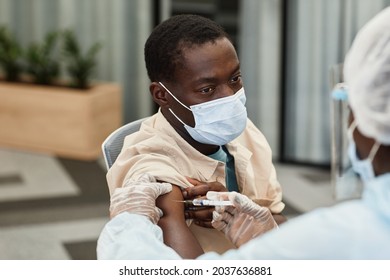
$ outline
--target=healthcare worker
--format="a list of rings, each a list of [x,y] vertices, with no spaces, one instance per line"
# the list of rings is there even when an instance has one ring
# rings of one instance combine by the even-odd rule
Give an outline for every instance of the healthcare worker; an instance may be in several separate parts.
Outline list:
[[[211,252],[202,255],[198,259],[390,259],[390,7],[382,11],[364,26],[357,35],[345,59],[344,68],[345,81],[348,89],[348,100],[351,111],[349,123],[349,155],[353,168],[363,181],[364,189],[361,199],[344,202],[329,208],[318,209],[294,219],[276,228],[270,223],[269,211],[253,203],[246,197],[238,193],[210,192],[206,195],[211,199],[232,201],[234,206],[217,207],[214,213],[213,226],[223,232],[239,248],[228,251],[222,255]],[[144,178],[128,183],[121,193],[114,196],[111,202],[112,219],[105,227],[99,237],[97,251],[98,259],[180,259],[179,254],[163,244],[161,229],[155,225],[162,213],[155,206],[155,199],[160,195],[170,191],[170,185],[157,183],[154,179],[146,174]],[[268,230],[268,232],[257,237],[256,236]]]

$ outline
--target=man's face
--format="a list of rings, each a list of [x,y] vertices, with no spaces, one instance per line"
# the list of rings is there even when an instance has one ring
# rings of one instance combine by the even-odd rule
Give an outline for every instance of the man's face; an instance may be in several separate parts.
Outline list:
[[[183,53],[184,59],[183,63],[184,67],[180,67],[176,70],[175,77],[175,82],[167,82],[165,85],[181,102],[188,106],[198,104],[224,97],[233,95],[243,86],[241,76],[239,61],[235,50],[230,41],[226,38],[222,38],[213,43],[207,43],[203,45],[184,49]],[[192,112],[187,109],[180,104],[171,96],[167,96],[169,107],[172,111],[188,125],[193,126],[195,125]],[[164,116],[172,123],[177,121],[170,112],[165,112]],[[162,108],[163,111],[168,108]]]

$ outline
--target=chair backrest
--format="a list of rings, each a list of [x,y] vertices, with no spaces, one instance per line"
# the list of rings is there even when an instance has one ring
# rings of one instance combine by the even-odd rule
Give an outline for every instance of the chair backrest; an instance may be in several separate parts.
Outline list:
[[[107,170],[113,165],[122,149],[124,141],[124,138],[128,135],[138,131],[140,127],[142,122],[148,118],[148,117],[140,119],[127,124],[119,128],[110,134],[105,140],[102,144],[102,148],[104,159],[106,164]]]

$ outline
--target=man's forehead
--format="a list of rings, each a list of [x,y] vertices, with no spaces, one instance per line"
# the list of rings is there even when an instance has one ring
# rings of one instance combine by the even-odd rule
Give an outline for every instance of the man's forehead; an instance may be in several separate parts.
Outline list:
[[[189,48],[182,49],[182,59],[178,62],[178,66],[176,70],[176,75],[180,77],[184,75],[190,76],[189,78],[194,81],[205,81],[213,79],[223,72],[224,74],[228,73],[232,74],[240,69],[240,64],[235,50],[232,44],[226,38],[226,41],[219,40],[218,42],[210,42],[206,44],[193,46]]]

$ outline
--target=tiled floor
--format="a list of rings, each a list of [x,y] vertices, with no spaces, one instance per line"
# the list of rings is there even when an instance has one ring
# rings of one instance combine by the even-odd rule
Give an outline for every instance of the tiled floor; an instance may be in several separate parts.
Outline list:
[[[0,149],[0,259],[96,259],[96,241],[104,224],[108,221],[108,191],[105,179],[105,168],[102,160],[94,162],[86,162],[64,159],[37,154],[4,149]],[[284,213],[290,219],[314,208],[333,204],[330,187],[329,172],[319,169],[297,166],[276,164],[279,179],[284,189],[284,200],[287,206]]]

